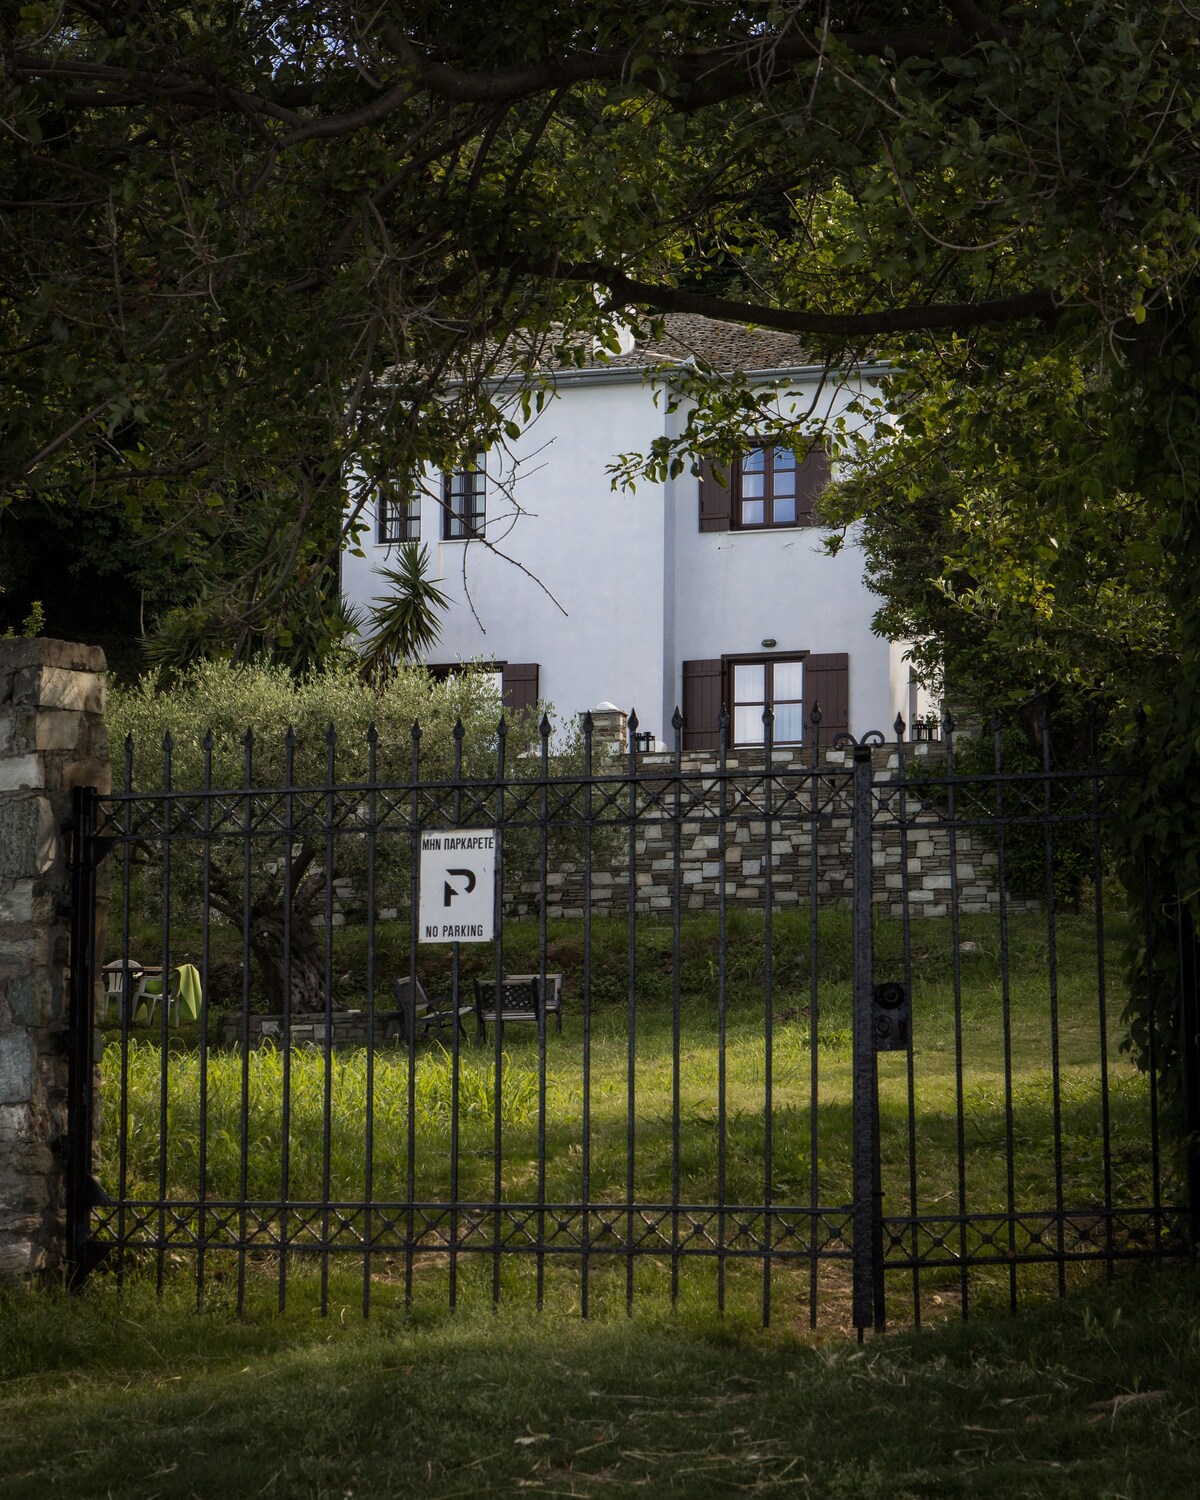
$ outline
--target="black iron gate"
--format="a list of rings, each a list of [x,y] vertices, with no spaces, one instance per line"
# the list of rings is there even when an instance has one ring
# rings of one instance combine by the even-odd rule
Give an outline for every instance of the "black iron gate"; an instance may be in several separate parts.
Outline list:
[[[1108,829],[1123,777],[1097,764],[1057,768],[1045,733],[1040,765],[1006,766],[1001,735],[919,744],[875,734],[822,746],[817,711],[806,748],[773,746],[768,713],[760,748],[708,753],[603,753],[587,723],[573,759],[556,751],[544,720],[539,740],[513,755],[505,730],[475,747],[459,731],[441,759],[424,744],[343,746],[329,730],[323,779],[297,775],[294,739],[269,748],[246,735],[240,785],[216,784],[212,736],[188,786],[169,738],[151,768],[128,743],[117,794],[78,793],[69,1244],[77,1268],[164,1277],[186,1267],[199,1292],[275,1283],[281,1305],[309,1265],[324,1309],[333,1277],[353,1266],[365,1313],[378,1286],[398,1284],[406,1296],[516,1295],[527,1264],[535,1300],[579,1307],[663,1293],[756,1304],[762,1316],[882,1328],[889,1297],[919,1323],[943,1309],[1017,1305],[1022,1294],[1062,1293],[1091,1266],[1110,1276],[1122,1260],[1192,1256],[1195,1164],[1184,1160],[1185,1121],[1167,1129],[1154,1053],[1135,1061],[1121,1050],[1125,957],[1156,905],[1127,916],[1109,868]],[[417,902],[423,834],[483,830],[494,840],[494,938],[424,943]],[[92,942],[99,890],[111,900],[104,947]]]

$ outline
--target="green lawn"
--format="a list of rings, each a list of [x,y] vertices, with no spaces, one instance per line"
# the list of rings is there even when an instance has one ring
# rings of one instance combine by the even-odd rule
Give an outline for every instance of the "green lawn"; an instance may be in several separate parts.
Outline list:
[[[593,1203],[777,1205],[842,1213],[851,1196],[850,932],[845,912],[822,913],[814,972],[807,915],[776,918],[771,1026],[767,1027],[761,920],[739,914],[727,933],[723,1068],[715,923],[689,918],[676,942],[671,925],[639,921],[630,1016],[626,925],[617,918],[594,924],[590,1045],[585,1069],[582,938],[577,924],[553,924],[545,936],[547,965],[566,972],[567,1014],[562,1033],[508,1028],[498,1068],[494,1046],[419,1047],[412,1082],[404,1049],[378,1050],[373,1060],[370,1154],[365,1145],[368,1061],[364,1049],[293,1053],[288,1064],[287,1169],[284,1173],[283,1055],[267,1047],[249,1057],[209,1050],[203,1176],[209,1199],[240,1199],[245,1145],[246,1197],[264,1203],[326,1201],[361,1203],[370,1169],[373,1202],[407,1201],[411,1123],[414,1201],[447,1204],[457,1177],[457,1202],[503,1202],[576,1204]],[[911,1088],[903,1054],[879,1058],[884,1215],[1024,1212],[1043,1215],[1064,1206],[1088,1248],[1144,1243],[1144,1227],[1124,1225],[1107,1241],[1104,1211],[1151,1205],[1154,1167],[1147,1082],[1120,1052],[1119,935],[1105,938],[1106,1026],[1100,1026],[1096,922],[1086,915],[1060,918],[1054,930],[1059,977],[1053,998],[1048,979],[1049,934],[1043,917],[1013,918],[1007,931],[1007,984],[1000,960],[1001,933],[995,918],[916,922],[910,931],[914,1048]],[[129,1107],[125,1170],[128,1199],[195,1199],[201,1179],[199,1050],[176,1040],[166,1056],[140,1031],[128,1044]],[[718,1276],[730,1310],[760,1315],[764,1280],[761,1219],[740,1234],[726,1224],[723,1261],[677,1254],[688,1223],[666,1216],[632,1272],[616,1249],[625,1221],[593,1227],[588,1289],[591,1307],[623,1306],[631,1277],[639,1297],[671,1283],[680,1298],[711,1306]],[[846,1261],[789,1261],[772,1255],[767,1273],[775,1318],[807,1323],[817,1296],[823,1321],[846,1322]],[[1010,1295],[1056,1291],[1057,1273],[1018,1261],[1041,1225],[1006,1231],[995,1265],[964,1278],[975,1304],[1006,1306]],[[977,1250],[989,1226],[955,1229],[935,1268],[922,1271],[924,1317],[955,1309],[965,1290],[957,1254]],[[393,1255],[374,1257],[379,1278],[414,1276],[413,1295],[441,1306],[447,1297],[443,1231],[425,1235],[412,1270]],[[583,1274],[550,1213],[541,1221],[549,1253],[536,1275],[550,1305],[579,1306]],[[116,1040],[105,1051],[101,1179],[110,1190],[120,1182],[121,1135],[113,1101],[123,1062]],[[459,1294],[489,1302],[493,1287],[487,1257],[466,1255],[454,1267]],[[904,933],[899,923],[878,923],[876,975],[904,975]],[[344,1004],[361,1004],[361,934],[339,935]],[[541,936],[530,922],[509,933],[507,967],[536,967]],[[505,1296],[524,1297],[535,1258],[511,1256],[500,1286]],[[912,1317],[910,1276],[890,1273],[894,1317]],[[786,1251],[807,1244],[808,1212],[774,1242]],[[166,1155],[159,1153],[159,1112],[166,1098]],[[277,1265],[264,1253],[252,1260],[273,1279]],[[1101,1068],[1108,1068],[1107,1122]]]
[[[119,1299],[106,1278],[76,1297],[0,1291],[0,1500],[179,1500],[259,1496],[301,1500],[395,1497],[666,1495],[691,1500],[727,1495],[853,1497],[857,1500],[1032,1500],[1159,1500],[1200,1493],[1200,1284],[1193,1273],[1127,1277],[1010,1320],[973,1320],[856,1345],[843,1337],[748,1331],[699,1313],[647,1305],[633,1321],[540,1318],[520,1309],[404,1312],[383,1287],[370,1323],[357,1316],[357,1284],[333,1280],[328,1318],[315,1317],[313,1288],[300,1286],[285,1316],[259,1307],[237,1319],[222,1296],[197,1315],[185,1287],[169,1285],[161,1301],[146,1284],[131,1283]]]

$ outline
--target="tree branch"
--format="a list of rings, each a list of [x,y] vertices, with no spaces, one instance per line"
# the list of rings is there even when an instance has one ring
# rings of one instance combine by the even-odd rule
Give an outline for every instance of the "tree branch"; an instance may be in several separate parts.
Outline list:
[[[937,56],[947,50],[962,50],[967,40],[960,32],[938,28],[913,28],[885,31],[834,34],[828,38],[801,33],[759,38],[751,42],[673,57],[660,53],[649,58],[635,76],[632,71],[633,58],[627,53],[576,53],[522,68],[486,73],[471,73],[431,59],[422,59],[410,46],[407,51],[421,84],[430,92],[456,102],[490,104],[511,101],[587,81],[638,82],[667,99],[692,109],[739,92],[758,91],[763,81],[759,58],[769,58],[774,66],[811,61],[826,51],[831,42],[859,56],[890,56],[899,60]],[[394,30],[388,31],[389,42],[395,39]],[[685,86],[679,89],[673,80],[681,80]]]
[[[828,35],[800,33],[766,36],[715,49],[636,59],[627,52],[580,51],[524,67],[474,73],[422,54],[396,25],[387,25],[381,33],[404,69],[404,78],[357,109],[300,123],[294,111],[314,104],[318,85],[311,82],[255,93],[199,78],[153,73],[70,58],[46,58],[25,52],[13,55],[10,72],[18,78],[75,79],[108,84],[121,91],[111,102],[128,105],[138,95],[215,111],[232,103],[247,114],[263,113],[288,121],[295,128],[282,144],[347,135],[383,120],[420,91],[457,104],[505,105],[586,82],[638,83],[680,110],[695,110],[743,94],[760,92],[767,74],[824,56],[831,43],[857,56],[908,60],[964,51],[971,45],[972,36],[946,28],[903,28]],[[77,96],[92,107],[101,102],[91,91]]]
[[[664,312],[694,313],[717,319],[741,322],[790,333],[840,337],[875,336],[899,332],[960,329],[1032,319],[1053,320],[1061,310],[1051,290],[1043,288],[973,303],[922,304],[859,313],[825,314],[780,308],[634,280],[615,268],[590,263],[526,268],[545,277],[555,273],[560,279],[598,283],[608,288],[613,306],[642,305]]]
[[[287,85],[267,93],[251,94],[236,88],[225,88],[201,78],[151,72],[68,57],[47,58],[30,53],[15,53],[7,70],[13,78],[59,80],[74,79],[123,88],[131,92],[120,101],[164,99],[210,110],[220,109],[233,99],[241,105],[270,113],[281,111],[290,112],[312,104],[319,86],[317,82]],[[79,96],[91,105],[96,97],[88,92]]]

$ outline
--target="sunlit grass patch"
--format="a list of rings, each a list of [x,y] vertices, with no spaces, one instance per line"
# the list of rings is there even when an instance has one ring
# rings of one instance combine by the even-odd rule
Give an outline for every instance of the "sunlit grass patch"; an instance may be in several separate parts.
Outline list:
[[[532,1264],[543,1298],[578,1299],[585,1247],[591,1282],[641,1288],[665,1279],[676,1294],[721,1282],[753,1306],[768,1287],[773,1304],[806,1318],[812,1295],[838,1303],[845,1250],[834,1228],[853,1200],[851,989],[839,946],[844,926],[821,918],[833,957],[812,976],[802,950],[775,966],[780,985],[768,995],[750,945],[762,942],[762,921],[741,917],[736,988],[675,985],[676,955],[703,953],[698,929],[653,926],[635,961],[633,999],[596,999],[585,1017],[579,974],[567,967],[576,931],[553,935],[567,973],[564,1031],[510,1025],[499,1048],[467,1040],[406,1046],[275,1049],[200,1052],[173,1036],[167,1052],[136,1034],[109,1043],[103,1062],[101,1181],[132,1203],[255,1203],[257,1232],[241,1231],[253,1264],[268,1269],[273,1245],[286,1244],[291,1276],[341,1213],[347,1258],[365,1257],[375,1275],[411,1277],[422,1262],[444,1283],[447,1247],[470,1241],[454,1258],[464,1296],[496,1289],[493,1234],[514,1262]],[[953,1224],[969,1215],[1027,1215],[989,1254],[1047,1250],[1046,1216],[1073,1215],[1104,1253],[1141,1229],[1119,1220],[1121,1207],[1152,1205],[1171,1168],[1161,1141],[1156,1164],[1148,1084],[1120,1051],[1119,1005],[1110,988],[1104,1026],[1097,1000],[1096,929],[1087,916],[1058,921],[1060,970],[1051,996],[1043,919],[1010,921],[1005,968],[991,921],[971,919],[972,947],[956,956],[949,922],[916,923],[910,937],[914,1040],[911,1075],[904,1053],[879,1056],[881,1186],[885,1219],[924,1218]],[[994,1226],[969,1224],[946,1234],[942,1260],[987,1249]],[[903,972],[903,931],[878,923],[876,973]],[[363,1217],[366,1203],[387,1207],[386,1254],[365,1248],[381,1221]],[[959,1270],[923,1270],[957,1296]],[[412,1217],[409,1204],[445,1206],[456,1216]],[[123,1066],[128,1078],[125,1138],[118,1101]],[[1041,1288],[1040,1267],[1021,1267],[1021,1284]],[[472,1239],[463,1211],[484,1206]],[[622,1245],[632,1232],[639,1246],[634,1269]],[[327,1206],[317,1217],[298,1218],[296,1205]],[[972,1271],[984,1295],[995,1274]]]

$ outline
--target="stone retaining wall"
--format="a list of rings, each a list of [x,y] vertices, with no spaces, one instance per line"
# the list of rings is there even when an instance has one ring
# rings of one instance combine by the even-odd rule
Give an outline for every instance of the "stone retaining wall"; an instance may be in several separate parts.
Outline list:
[[[701,815],[683,821],[680,836],[679,869],[685,911],[717,910],[720,899],[721,857],[723,847],[726,903],[761,908],[766,904],[769,860],[772,907],[807,905],[811,896],[814,843],[816,860],[815,894],[819,904],[849,903],[852,897],[850,787],[848,774],[818,780],[820,810],[815,819],[808,815],[812,778],[795,778],[797,801],[778,818],[757,817],[745,798],[754,794],[752,779],[736,782],[727,794],[724,832],[719,824],[720,793],[714,778]],[[885,915],[902,916],[906,901],[910,915],[936,917],[948,914],[952,889],[951,840],[943,810],[914,796],[886,791],[899,775],[899,752],[893,744],[872,752],[875,821],[873,897]],[[671,793],[665,781],[662,802],[639,819],[635,844],[635,910],[668,912],[674,908],[675,859]],[[960,912],[993,912],[999,909],[998,856],[985,834],[958,827],[954,837],[954,873]],[[592,910],[625,911],[629,903],[629,848],[624,834],[604,860],[594,861],[591,888]],[[565,863],[546,874],[547,916],[574,918],[582,916],[584,887],[581,867]],[[789,767],[801,772],[808,762],[808,751],[783,749],[773,753],[773,795],[786,794]],[[541,880],[530,879],[506,893],[506,907],[517,917],[538,912]],[[683,773],[698,786],[720,766],[711,753],[682,756]],[[943,746],[925,742],[904,747],[910,780],[914,766],[942,762]],[[639,771],[651,779],[656,766],[671,775],[675,757],[662,753],[639,756]],[[728,755],[726,769],[753,772],[764,764],[759,751]],[[821,751],[821,764],[848,773],[852,751]],[[1009,911],[1036,909],[1037,902],[1009,898]]]
[[[811,777],[796,775],[789,785],[789,771],[803,772],[809,763],[809,751],[783,749],[773,752],[773,794],[795,798],[782,817],[771,818],[768,851],[767,822],[746,799],[755,796],[753,772],[763,767],[761,751],[727,755],[726,770],[743,772],[726,793],[726,818],[722,837],[716,757],[709,753],[684,754],[681,764],[691,795],[707,786],[700,810],[681,825],[679,869],[684,911],[717,910],[723,842],[726,904],[761,909],[766,905],[768,857],[773,908],[808,905],[813,888],[811,870],[816,823],[816,901],[822,905],[851,902],[850,751],[821,751],[820,764],[835,773],[818,782],[820,811],[815,820],[809,815]],[[996,913],[999,908],[998,854],[985,832],[960,826],[954,830],[954,882],[951,870],[951,839],[943,806],[888,790],[900,775],[900,754],[894,743],[872,750],[875,807],[873,898],[882,914],[932,917],[947,916],[955,883],[960,913]],[[661,801],[639,816],[635,842],[635,910],[671,912],[674,898],[673,754],[660,752],[637,757],[643,795],[655,786],[654,770],[662,768]],[[597,834],[591,880],[592,912],[625,912],[629,903],[629,840],[617,809],[608,830]],[[554,860],[546,874],[547,916],[581,919],[584,901],[584,876],[579,860]],[[505,914],[517,917],[537,914],[541,898],[541,874],[523,879],[508,868],[505,895]],[[335,881],[334,926],[365,921],[365,901],[349,880]],[[944,763],[944,747],[938,742],[915,742],[904,747],[908,781],[923,764],[933,769]],[[1012,913],[1040,909],[1038,901],[1008,894],[1007,909]],[[389,906],[376,913],[380,921],[404,914]]]
[[[366,1045],[369,1040],[374,1048],[387,1043],[402,1043],[405,1035],[402,1012],[394,1010],[376,1010],[373,1035],[367,1010],[335,1011],[328,1019],[324,1011],[293,1013],[288,1031],[291,1046],[323,1048],[327,1041],[333,1045]],[[253,1049],[265,1044],[284,1045],[284,1021],[281,1015],[251,1015],[248,1019],[249,1045]],[[230,1013],[222,1018],[222,1044],[229,1048],[240,1047],[245,1036],[243,1016]]]

